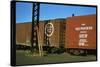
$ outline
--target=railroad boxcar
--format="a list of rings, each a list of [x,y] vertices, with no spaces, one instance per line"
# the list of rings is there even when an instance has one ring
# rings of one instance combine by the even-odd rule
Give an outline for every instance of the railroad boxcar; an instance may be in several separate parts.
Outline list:
[[[39,30],[37,36],[38,34],[38,44],[40,44],[44,47],[43,48],[47,46],[45,36],[46,38],[45,31],[45,25],[48,23],[52,23],[52,24],[54,27],[54,31],[52,35],[52,36],[49,37],[49,41],[50,43],[49,47],[53,47],[57,48],[60,50],[57,51],[61,51],[64,49],[60,49],[58,48],[60,47],[62,47],[68,50],[66,51],[72,54],[78,55],[80,54],[84,54],[86,55],[88,53],[96,53],[96,16],[95,14],[91,15],[77,16],[76,16],[74,16],[70,17],[65,20],[66,19],[58,19],[50,20],[40,21],[39,26]],[[22,46],[22,48],[26,48],[24,47],[29,46],[31,47],[31,30],[32,24],[28,22],[29,23],[17,23],[16,26],[16,44],[20,46],[17,47]],[[55,50],[54,48],[52,49],[51,50],[53,50],[53,49]]]
[[[53,47],[60,48],[58,47],[63,45],[64,47],[65,43],[65,31],[66,27],[64,26],[66,26],[65,19],[61,19],[63,18],[59,19],[55,19],[49,20],[40,21],[39,24],[38,35],[37,33],[38,37],[38,44],[40,44],[44,47],[46,47],[47,46],[45,36],[46,38],[45,31],[45,27],[47,23],[51,23],[54,27],[54,31],[52,35],[49,37],[49,41],[50,43],[49,47]],[[31,48],[31,34],[32,28],[31,30],[32,26],[32,23],[30,22],[23,23],[25,22],[21,23],[16,23],[16,46],[21,47],[19,46],[23,46],[20,48],[23,48],[27,46],[30,46]]]
[[[66,19],[66,41],[65,48],[67,48],[67,51],[72,54],[79,55],[81,54],[86,55],[87,53],[91,54],[92,53],[96,54],[96,16],[94,13],[93,15],[89,15],[79,16],[73,16]]]

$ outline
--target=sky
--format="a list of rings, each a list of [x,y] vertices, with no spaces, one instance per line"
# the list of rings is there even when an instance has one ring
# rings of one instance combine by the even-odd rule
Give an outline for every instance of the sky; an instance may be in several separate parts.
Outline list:
[[[78,6],[66,5],[62,5],[48,4],[40,4],[40,20],[47,20],[60,18],[64,18],[71,17],[73,13],[75,16],[85,15],[92,14],[96,14],[96,7],[92,7],[82,6]],[[31,22],[32,22],[32,3],[27,3],[23,2],[23,3],[21,2],[17,2],[16,5],[16,23]]]

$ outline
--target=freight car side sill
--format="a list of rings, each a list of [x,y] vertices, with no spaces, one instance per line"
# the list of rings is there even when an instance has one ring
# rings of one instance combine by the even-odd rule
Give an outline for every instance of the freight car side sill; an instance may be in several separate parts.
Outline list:
[[[92,55],[96,55],[97,53],[96,54],[96,49],[86,49],[74,48],[69,48],[68,47],[67,52],[72,55],[78,55],[76,56],[80,55],[83,56]]]

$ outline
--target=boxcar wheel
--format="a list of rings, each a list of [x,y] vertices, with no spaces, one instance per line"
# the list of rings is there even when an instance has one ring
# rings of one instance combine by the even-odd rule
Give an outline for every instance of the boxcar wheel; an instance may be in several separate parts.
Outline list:
[[[80,55],[80,51],[78,50],[74,50],[73,53],[75,55]]]

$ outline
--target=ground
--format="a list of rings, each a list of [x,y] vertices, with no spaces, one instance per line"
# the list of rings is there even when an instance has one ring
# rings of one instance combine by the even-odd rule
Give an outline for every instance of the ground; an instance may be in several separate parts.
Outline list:
[[[27,52],[29,51],[23,51],[17,50],[16,53],[16,64],[18,65],[22,65],[26,64],[24,65],[31,64],[38,64],[51,63],[60,63],[67,62],[65,63],[69,62],[73,62],[86,61],[95,61],[96,60],[96,56],[92,55],[82,56],[77,56],[71,55],[67,53],[59,54],[49,54],[45,56],[39,57],[41,56],[30,56],[32,55]]]

